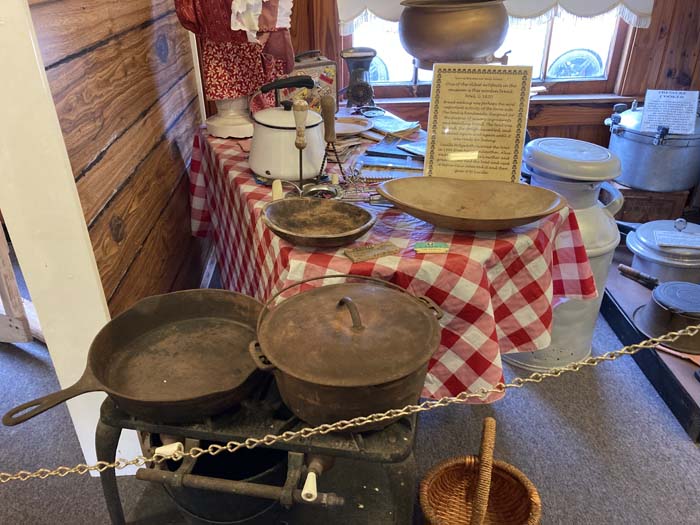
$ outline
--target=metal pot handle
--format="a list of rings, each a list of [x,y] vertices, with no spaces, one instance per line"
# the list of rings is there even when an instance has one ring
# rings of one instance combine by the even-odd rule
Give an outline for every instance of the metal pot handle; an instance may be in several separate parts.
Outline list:
[[[603,202],[604,206],[603,208],[609,212],[614,216],[616,214],[620,211],[624,203],[624,196],[610,181],[606,181],[601,184],[601,190],[603,190],[607,193],[611,195],[611,199],[608,203]]]
[[[254,340],[255,341],[251,341],[248,348],[250,355],[258,369],[265,371],[271,371],[276,368],[264,355],[261,350],[259,342]]]
[[[38,398],[15,407],[6,413],[2,419],[2,423],[6,426],[13,426],[26,421],[42,413],[59,404],[84,393],[103,390],[104,388],[95,377],[89,368],[84,371],[81,378],[74,384],[64,389]]]
[[[285,287],[276,293],[269,299],[264,304],[258,317],[257,328],[257,333],[260,332],[262,322],[274,301],[283,293],[293,288],[309,282],[320,280],[336,278],[350,278],[370,281],[396,290],[424,303],[427,303],[406,290],[395,284],[375,277],[350,274],[337,274],[333,275],[328,275],[312,277],[295,282]]]
[[[443,317],[443,312],[441,308],[432,300],[426,296],[419,296],[416,298],[425,303],[429,309],[433,310],[435,315],[438,320]]]

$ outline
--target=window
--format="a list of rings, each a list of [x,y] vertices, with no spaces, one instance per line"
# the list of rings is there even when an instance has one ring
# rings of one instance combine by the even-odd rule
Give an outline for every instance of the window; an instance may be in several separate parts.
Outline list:
[[[519,20],[511,24],[505,42],[495,54],[498,58],[508,52],[508,65],[533,65],[533,84],[548,84],[550,92],[607,92],[612,90],[612,85],[607,82],[610,71],[616,71],[624,38],[622,32],[627,26],[618,20],[616,13],[612,12],[592,18],[580,18],[562,11],[561,14],[546,21]],[[379,54],[373,62],[370,74],[372,83],[401,84],[417,84],[431,82],[432,71],[415,68],[412,57],[402,48],[398,32],[398,22],[386,21],[366,13],[362,22],[357,24],[351,40],[352,46],[363,46],[375,48]],[[555,85],[574,82],[580,85],[568,89]]]

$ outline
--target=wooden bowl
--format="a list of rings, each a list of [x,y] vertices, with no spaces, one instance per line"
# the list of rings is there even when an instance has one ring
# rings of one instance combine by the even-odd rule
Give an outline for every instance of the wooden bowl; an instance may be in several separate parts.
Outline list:
[[[533,222],[558,211],[567,205],[566,199],[548,189],[513,182],[484,180],[467,180],[447,178],[419,176],[392,180],[382,183],[378,188],[379,193],[401,210],[438,227],[469,231],[490,231],[505,230]]]
[[[262,220],[273,233],[292,244],[313,247],[337,247],[350,244],[365,233],[374,225],[376,218],[372,213],[356,205],[340,201],[310,197],[287,198],[267,203],[262,210]]]

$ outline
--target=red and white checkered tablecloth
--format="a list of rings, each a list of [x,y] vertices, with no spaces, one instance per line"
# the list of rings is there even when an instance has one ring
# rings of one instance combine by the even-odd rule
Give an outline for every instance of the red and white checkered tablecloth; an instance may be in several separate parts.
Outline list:
[[[390,241],[401,248],[400,254],[354,264],[342,254],[343,250],[296,247],[273,235],[260,220],[261,207],[270,200],[271,189],[255,182],[247,163],[247,155],[235,141],[213,138],[203,131],[195,137],[190,176],[193,235],[213,236],[224,287],[264,300],[283,287],[306,278],[344,273],[376,276],[397,284],[417,295],[427,295],[443,309],[441,346],[431,360],[423,394],[426,398],[454,395],[465,389],[473,391],[491,387],[503,380],[501,353],[542,349],[550,344],[553,305],[566,298],[588,299],[596,296],[595,284],[574,213],[567,208],[535,223],[508,232],[488,233],[467,233],[440,229],[392,208],[371,208],[377,215],[376,226],[357,241],[357,245]],[[449,254],[416,254],[412,247],[416,241],[450,242]],[[489,402],[501,396],[492,395]]]

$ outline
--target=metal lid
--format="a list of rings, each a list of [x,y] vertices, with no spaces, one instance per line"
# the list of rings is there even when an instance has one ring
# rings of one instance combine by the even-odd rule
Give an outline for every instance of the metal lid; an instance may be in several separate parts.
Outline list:
[[[441,329],[435,313],[422,301],[406,292],[369,282],[321,286],[295,295],[268,310],[264,310],[258,324],[258,339],[263,354],[276,368],[296,378],[320,385],[350,387],[376,385],[406,377],[425,365],[439,345]]]
[[[296,128],[294,117],[294,112],[290,110],[286,110],[282,107],[275,107],[261,110],[253,114],[253,120],[257,123],[270,128],[279,129],[295,130]],[[306,120],[306,129],[312,128],[318,125],[322,120],[321,115],[313,110],[308,110]]]
[[[627,247],[635,254],[645,259],[671,266],[680,267],[700,268],[700,249],[659,246],[655,232],[681,232],[695,234],[700,234],[700,225],[689,223],[682,219],[674,220],[664,220],[652,221],[639,226],[636,231],[628,234],[626,240]]]
[[[676,281],[669,281],[661,284],[654,289],[652,295],[654,300],[663,307],[675,313],[700,317],[700,284]]]
[[[643,132],[641,128],[643,112],[643,107],[639,106],[634,109],[627,110],[619,114],[620,118],[620,122],[616,126],[623,128],[627,131],[641,135],[651,137],[655,137],[656,133],[655,131]],[[681,135],[677,134],[669,134],[665,136],[666,140],[671,139],[684,139],[684,140],[700,138],[700,116],[696,117],[695,129],[692,134],[685,134]]]
[[[574,139],[553,137],[535,139],[527,144],[524,151],[523,161],[528,169],[536,174],[547,176],[551,176],[580,181],[600,181],[611,180],[619,176],[621,172],[621,163],[618,157],[606,148],[587,142]]]

